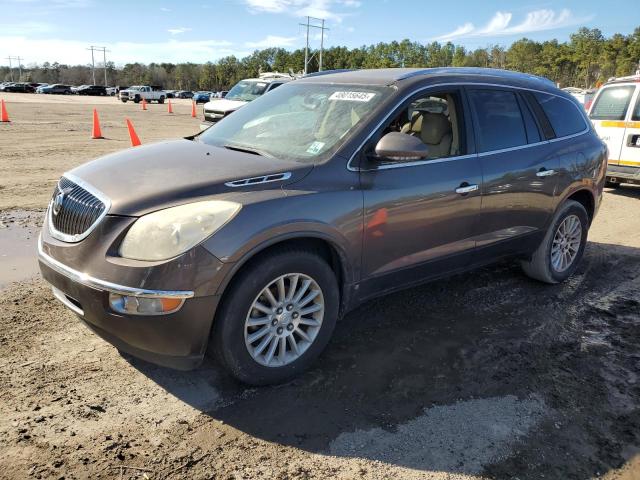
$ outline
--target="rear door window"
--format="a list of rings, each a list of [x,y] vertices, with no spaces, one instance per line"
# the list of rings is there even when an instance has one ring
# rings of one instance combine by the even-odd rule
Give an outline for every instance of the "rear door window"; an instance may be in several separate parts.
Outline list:
[[[470,100],[476,116],[477,140],[479,144],[478,152],[484,152],[520,146],[527,144],[527,137],[524,123],[515,92],[499,90],[482,90],[470,89],[469,94]]]
[[[554,130],[557,137],[562,137],[575,134],[584,131],[587,127],[582,115],[575,104],[571,101],[558,96],[536,92],[534,96],[541,106],[550,123]]]
[[[595,101],[590,113],[590,117],[595,120],[624,120],[635,88],[634,86],[605,87]]]

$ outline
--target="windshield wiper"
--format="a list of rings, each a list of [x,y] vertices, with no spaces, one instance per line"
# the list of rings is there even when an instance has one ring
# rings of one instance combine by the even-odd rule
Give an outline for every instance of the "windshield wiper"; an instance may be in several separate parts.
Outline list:
[[[237,151],[248,153],[265,157],[270,158],[274,158],[273,156],[263,151],[250,147],[241,145],[231,144],[224,144],[224,148]]]

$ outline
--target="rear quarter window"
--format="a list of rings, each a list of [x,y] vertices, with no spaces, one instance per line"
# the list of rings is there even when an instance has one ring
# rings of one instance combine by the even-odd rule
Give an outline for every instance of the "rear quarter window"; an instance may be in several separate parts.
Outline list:
[[[551,125],[557,137],[562,137],[578,133],[584,131],[587,127],[586,123],[581,113],[573,102],[558,96],[539,93],[535,93],[534,95],[541,106]]]
[[[590,118],[596,120],[624,120],[635,88],[634,86],[618,86],[612,87],[604,88],[595,101],[590,113]]]

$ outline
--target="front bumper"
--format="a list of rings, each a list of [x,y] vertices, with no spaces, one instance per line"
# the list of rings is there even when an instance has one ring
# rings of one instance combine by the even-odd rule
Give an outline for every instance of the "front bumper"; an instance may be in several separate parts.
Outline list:
[[[219,302],[219,296],[214,294],[199,296],[193,291],[185,290],[156,290],[127,286],[100,279],[72,268],[59,261],[46,251],[51,247],[38,240],[38,259],[43,278],[53,286],[55,297],[77,314],[90,329],[120,350],[150,362],[169,367],[184,370],[195,368],[202,362],[207,348],[209,336],[215,312]],[[170,297],[183,299],[182,307],[172,313],[157,315],[129,315],[114,311],[109,304],[109,293],[147,297]]]
[[[606,176],[608,181],[612,181],[615,183],[627,183],[636,184],[640,185],[640,168],[638,167],[613,165],[609,164],[607,168]]]

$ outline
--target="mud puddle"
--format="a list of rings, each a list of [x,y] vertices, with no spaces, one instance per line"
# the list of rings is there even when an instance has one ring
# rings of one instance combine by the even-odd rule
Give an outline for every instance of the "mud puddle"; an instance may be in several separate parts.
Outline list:
[[[0,290],[12,283],[32,278],[39,273],[36,253],[39,228],[42,212],[23,211],[0,212]]]

